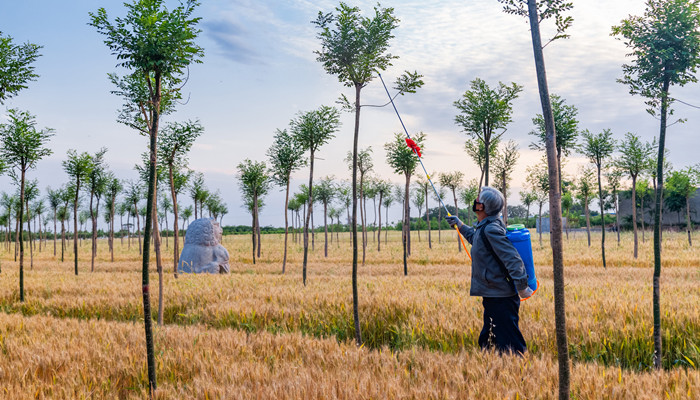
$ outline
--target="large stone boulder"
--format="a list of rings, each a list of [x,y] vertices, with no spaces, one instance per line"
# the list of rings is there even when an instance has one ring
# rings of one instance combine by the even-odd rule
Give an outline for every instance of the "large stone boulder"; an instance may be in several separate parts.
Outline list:
[[[179,259],[178,271],[186,273],[229,273],[229,254],[225,247],[221,245],[222,233],[222,229],[216,220],[208,218],[202,218],[194,221],[189,225],[186,233],[184,246]]]

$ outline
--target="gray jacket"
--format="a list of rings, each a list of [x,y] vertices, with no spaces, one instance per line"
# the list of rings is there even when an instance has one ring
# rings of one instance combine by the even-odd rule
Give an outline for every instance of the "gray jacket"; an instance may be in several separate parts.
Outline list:
[[[509,297],[516,294],[513,284],[518,291],[524,289],[528,286],[527,279],[527,274],[522,260],[515,248],[506,236],[505,226],[498,216],[489,216],[473,227],[462,225],[458,231],[473,245],[471,249],[472,263],[470,295],[486,297]],[[513,283],[507,281],[502,268],[495,257],[501,260],[509,274]],[[487,235],[494,253],[490,252],[484,241],[483,234]]]

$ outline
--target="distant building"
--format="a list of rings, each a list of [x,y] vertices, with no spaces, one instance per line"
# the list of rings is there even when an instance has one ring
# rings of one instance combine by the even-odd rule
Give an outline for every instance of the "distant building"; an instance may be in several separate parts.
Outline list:
[[[677,225],[686,223],[686,214],[685,209],[680,213],[668,211],[664,206],[662,225]],[[631,196],[631,192],[627,191],[627,196],[620,196],[619,209],[621,224],[625,224],[626,219],[630,219],[632,211],[631,208],[632,201]],[[690,207],[690,218],[693,223],[700,223],[700,189],[697,189],[695,195],[689,199]],[[652,226],[654,222],[654,216],[655,204],[653,200],[644,203],[644,208],[643,217],[646,225]],[[638,206],[637,211],[637,217],[640,222],[642,215],[642,211]]]

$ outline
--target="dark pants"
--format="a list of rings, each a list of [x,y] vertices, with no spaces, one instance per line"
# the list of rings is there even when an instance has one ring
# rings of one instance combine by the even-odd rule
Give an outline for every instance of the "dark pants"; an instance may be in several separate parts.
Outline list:
[[[527,349],[527,345],[518,327],[519,317],[520,298],[517,294],[511,297],[496,298],[494,297],[483,297],[484,314],[483,315],[484,325],[479,336],[478,342],[481,348],[494,348],[499,352],[507,352],[524,353]]]

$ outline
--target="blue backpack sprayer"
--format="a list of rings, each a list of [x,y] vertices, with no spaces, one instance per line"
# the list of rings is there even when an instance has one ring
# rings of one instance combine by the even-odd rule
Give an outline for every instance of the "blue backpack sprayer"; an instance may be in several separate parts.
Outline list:
[[[524,264],[528,278],[528,286],[533,290],[533,294],[537,291],[539,284],[535,274],[533,256],[530,236],[530,232],[522,225],[509,225],[507,228],[507,237],[518,252]],[[441,205],[445,210],[448,216],[452,216],[444,204],[431,179],[423,163],[420,148],[411,138],[405,126],[382,77],[380,72],[378,75],[406,135],[406,142],[416,155],[425,174],[427,179],[434,191],[437,198]],[[454,228],[457,232],[463,247],[471,261],[471,256],[461,235],[456,225]]]

